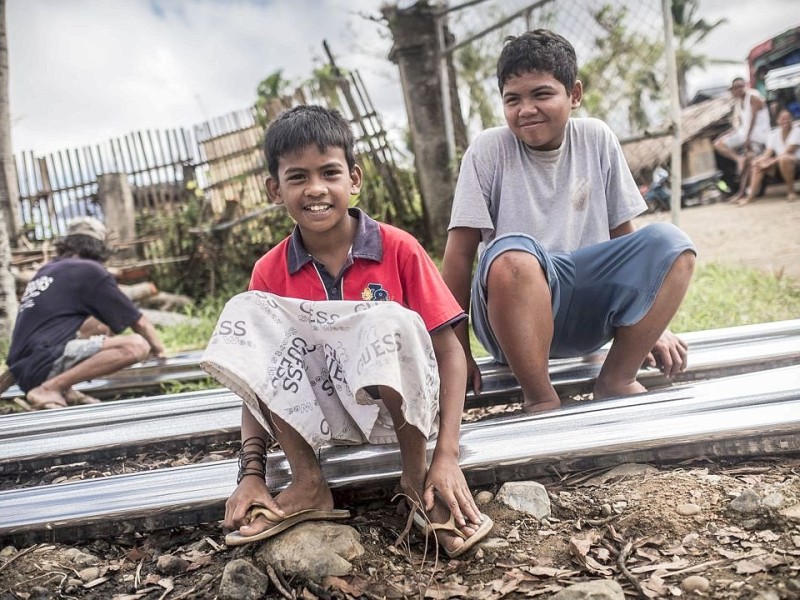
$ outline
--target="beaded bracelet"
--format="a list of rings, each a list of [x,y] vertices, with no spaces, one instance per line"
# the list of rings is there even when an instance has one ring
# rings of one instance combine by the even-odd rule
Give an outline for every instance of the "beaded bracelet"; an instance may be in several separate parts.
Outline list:
[[[239,452],[238,461],[239,470],[237,478],[237,484],[241,482],[244,477],[254,475],[260,476],[263,480],[266,475],[266,444],[262,438],[258,437],[250,437],[243,442]],[[252,445],[257,445],[259,451],[245,449]],[[257,462],[259,466],[253,467],[249,466],[252,462]]]

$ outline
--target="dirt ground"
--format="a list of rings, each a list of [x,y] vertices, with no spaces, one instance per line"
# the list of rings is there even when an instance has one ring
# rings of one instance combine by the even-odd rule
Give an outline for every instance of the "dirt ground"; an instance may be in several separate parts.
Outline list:
[[[724,202],[703,206],[684,208],[680,214],[679,226],[687,232],[694,241],[698,249],[698,261],[741,265],[764,270],[777,275],[784,275],[800,281],[800,201],[787,202],[785,198],[785,186],[774,185],[768,188],[765,196],[750,204],[740,207]],[[636,220],[637,228],[652,221],[671,221],[671,213],[663,212],[650,215],[644,215]]]
[[[596,470],[543,480],[552,504],[552,516],[541,523],[492,501],[482,507],[496,522],[489,541],[462,560],[423,561],[423,539],[415,532],[395,546],[405,521],[394,505],[382,502],[347,507],[355,514],[350,524],[359,532],[366,552],[354,561],[352,574],[311,585],[299,580],[284,581],[282,594],[272,582],[267,598],[331,598],[545,598],[577,581],[614,578],[631,598],[708,598],[718,600],[790,600],[800,598],[800,455],[730,462],[700,457],[690,462],[634,468],[623,474]],[[223,569],[234,558],[252,559],[253,548],[226,549],[218,523],[72,544],[45,544],[0,550],[0,600],[66,598],[130,600],[151,599],[217,598]],[[699,260],[741,264],[800,279],[800,202],[788,204],[777,186],[755,204],[740,208],[723,203],[684,209],[680,223],[699,247]],[[35,485],[132,470],[131,462],[114,465],[79,465],[53,473],[28,473],[22,481],[0,481],[0,489],[22,485]],[[151,468],[191,462],[197,455],[137,457],[134,468]],[[670,220],[668,213],[638,218],[637,226],[655,220]],[[744,511],[739,504],[747,496],[752,505]],[[689,592],[690,583],[701,587]]]

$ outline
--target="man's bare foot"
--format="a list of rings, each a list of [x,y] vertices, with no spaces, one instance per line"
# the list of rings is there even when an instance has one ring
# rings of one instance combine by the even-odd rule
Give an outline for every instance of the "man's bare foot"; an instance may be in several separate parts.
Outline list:
[[[787,193],[787,197],[786,198],[788,202],[793,202],[798,200],[798,195],[793,192],[789,193]]]
[[[73,388],[70,388],[63,394],[68,404],[73,405],[82,405],[99,404],[101,401],[93,397]]]
[[[648,390],[637,381],[625,384],[606,383],[602,382],[598,379],[595,384],[592,397],[596,400],[612,397],[626,396],[636,394],[644,393]]]
[[[754,198],[750,198],[749,196],[746,196],[737,201],[735,204],[740,207],[744,206],[752,202]]]
[[[533,402],[526,399],[523,404],[522,409],[524,413],[539,413],[557,409],[561,407],[561,403],[560,399],[540,402]]]
[[[57,390],[48,389],[43,386],[39,386],[27,392],[26,397],[27,401],[33,409],[37,410],[55,408],[62,408],[67,406],[67,402],[61,392]]]
[[[293,482],[283,491],[274,498],[276,502],[288,517],[297,512],[308,509],[327,510],[333,509],[334,505],[332,494],[327,484],[323,481],[318,485],[310,484],[300,484]],[[260,515],[250,523],[239,527],[239,533],[243,536],[253,536],[278,524],[270,521],[265,516]]]

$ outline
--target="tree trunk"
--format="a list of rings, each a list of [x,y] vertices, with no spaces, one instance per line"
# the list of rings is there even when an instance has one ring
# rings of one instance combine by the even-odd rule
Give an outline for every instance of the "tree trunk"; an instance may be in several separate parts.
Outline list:
[[[8,339],[15,321],[18,305],[14,278],[10,270],[11,262],[11,247],[10,240],[14,239],[18,221],[18,191],[16,173],[11,146],[9,99],[9,76],[6,28],[6,0],[0,0],[0,339]]]

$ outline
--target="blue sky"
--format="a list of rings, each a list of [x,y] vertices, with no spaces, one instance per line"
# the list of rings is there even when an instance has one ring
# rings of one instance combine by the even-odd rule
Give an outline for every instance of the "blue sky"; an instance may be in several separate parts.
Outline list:
[[[327,38],[340,66],[359,70],[376,105],[390,129],[401,131],[406,121],[397,67],[385,58],[391,44],[384,29],[363,15],[378,16],[381,0],[7,0],[7,17],[11,85],[12,141],[15,151],[34,150],[39,154],[63,148],[94,144],[135,130],[186,126],[251,105],[258,82],[271,72],[282,68],[286,77],[298,81],[308,76],[323,57],[322,40]],[[745,74],[744,59],[752,46],[800,22],[797,0],[701,0],[702,14],[711,21],[725,16],[730,22],[711,35],[701,49],[712,56],[742,61],[740,66],[713,67],[707,73],[692,73],[690,84],[703,86],[729,82],[733,76]],[[530,3],[523,0],[512,0],[515,6]]]

